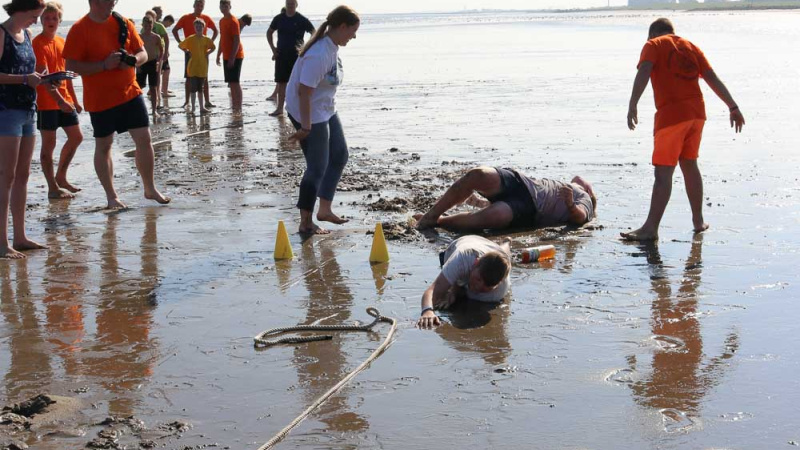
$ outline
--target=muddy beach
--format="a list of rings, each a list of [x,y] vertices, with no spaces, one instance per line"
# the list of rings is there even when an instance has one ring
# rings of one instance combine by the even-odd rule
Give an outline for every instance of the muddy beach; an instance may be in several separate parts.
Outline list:
[[[346,76],[339,103],[351,156],[334,207],[352,221],[327,235],[304,240],[298,235],[295,202],[304,164],[299,148],[286,140],[292,128],[287,119],[267,118],[271,71],[258,23],[245,37],[244,115],[231,115],[220,73],[211,75],[213,115],[193,118],[180,111],[181,96],[154,126],[157,184],[176,200],[165,208],[142,199],[127,135],[115,141],[115,182],[128,211],[102,212],[102,190],[92,168],[92,142],[81,145],[71,177],[84,190],[72,201],[49,201],[36,157],[29,188],[29,236],[49,246],[24,261],[0,262],[0,408],[0,447],[48,449],[81,448],[257,448],[369,355],[382,341],[386,328],[378,325],[375,333],[348,333],[327,341],[254,350],[251,337],[268,328],[298,324],[370,322],[366,309],[372,305],[401,323],[394,344],[373,365],[289,435],[280,448],[663,448],[791,448],[799,442],[796,402],[800,399],[796,265],[800,246],[799,155],[797,61],[785,58],[798,38],[795,13],[684,14],[675,19],[681,32],[701,44],[749,118],[744,134],[735,136],[728,128],[724,107],[705,89],[709,117],[701,153],[709,232],[693,236],[682,179],[678,174],[658,245],[622,243],[617,233],[638,226],[646,213],[652,179],[649,155],[652,98],[648,92],[640,104],[641,129],[630,133],[624,122],[630,86],[650,13],[546,16],[520,13],[430,17],[366,21],[357,41],[342,53]],[[476,164],[511,166],[531,175],[564,179],[579,174],[594,182],[599,202],[597,219],[581,229],[554,228],[511,234],[516,248],[544,242],[557,246],[556,260],[514,267],[510,297],[495,309],[464,306],[444,314],[445,324],[433,332],[414,329],[421,293],[439,272],[437,254],[455,235],[443,231],[419,233],[409,226],[411,215],[426,208],[459,175]],[[371,234],[376,222],[383,222],[391,258],[389,264],[369,265]],[[272,254],[278,220],[286,221],[295,259],[275,262]],[[56,402],[35,410],[18,406],[42,393]],[[436,52],[414,52],[435,42]],[[82,118],[83,132],[89,137],[88,117]]]

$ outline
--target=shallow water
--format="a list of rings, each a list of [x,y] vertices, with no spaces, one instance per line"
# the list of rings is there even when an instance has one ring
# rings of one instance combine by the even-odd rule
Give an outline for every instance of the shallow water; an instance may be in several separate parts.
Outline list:
[[[366,357],[381,341],[385,326],[376,334],[349,333],[332,341],[254,351],[251,337],[264,329],[298,323],[368,321],[365,308],[372,305],[402,322],[396,341],[370,368],[293,432],[281,446],[288,448],[411,448],[512,445],[527,448],[775,448],[799,441],[796,403],[799,398],[796,285],[798,234],[798,78],[796,12],[684,13],[674,16],[679,32],[701,46],[749,120],[741,136],[728,129],[726,107],[706,88],[709,119],[701,152],[710,232],[694,237],[681,178],[678,174],[658,246],[621,243],[617,232],[640,225],[648,206],[652,176],[649,161],[653,105],[649,90],[640,103],[640,129],[630,133],[625,126],[626,103],[651,14],[488,15],[419,17],[365,22],[355,42],[342,51],[347,76],[338,101],[353,159],[349,169],[381,187],[382,196],[406,195],[401,181],[412,173],[453,171],[443,161],[514,166],[534,176],[566,178],[578,173],[595,183],[599,199],[598,229],[559,234],[544,231],[515,237],[526,244],[545,238],[559,250],[555,262],[514,268],[510,300],[490,311],[454,311],[436,332],[414,329],[421,293],[438,272],[437,249],[450,237],[444,233],[436,242],[390,242],[391,262],[373,267],[367,262],[375,220],[402,220],[411,214],[370,213],[362,206],[378,197],[378,190],[341,192],[339,210],[355,219],[329,236],[304,241],[292,233],[295,260],[275,263],[272,256],[277,220],[286,220],[290,233],[297,228],[293,203],[301,154],[286,139],[290,124],[266,117],[271,67],[258,29],[245,36],[245,117],[231,116],[219,69],[210,76],[219,113],[196,119],[177,113],[160,120],[153,130],[157,148],[157,181],[176,201],[162,208],[141,199],[127,135],[117,139],[115,183],[131,210],[118,213],[101,212],[102,190],[92,171],[90,138],[80,149],[71,177],[85,190],[72,202],[48,202],[38,162],[30,183],[29,234],[51,247],[20,262],[0,262],[0,404],[19,402],[41,392],[84,398],[87,407],[65,427],[83,430],[85,436],[28,436],[35,448],[77,448],[95,436],[95,424],[108,415],[135,415],[151,426],[181,418],[195,425],[179,439],[163,441],[172,447],[215,443],[232,448],[257,448]]]

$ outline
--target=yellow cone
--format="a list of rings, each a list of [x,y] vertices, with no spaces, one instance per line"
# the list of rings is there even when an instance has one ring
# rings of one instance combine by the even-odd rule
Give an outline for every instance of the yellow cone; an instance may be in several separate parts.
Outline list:
[[[274,251],[274,257],[276,260],[287,259],[292,259],[294,256],[286,229],[283,221],[279,221]]]
[[[383,263],[389,261],[389,255],[381,223],[377,223],[374,234],[373,239],[372,247],[369,259],[371,263]]]

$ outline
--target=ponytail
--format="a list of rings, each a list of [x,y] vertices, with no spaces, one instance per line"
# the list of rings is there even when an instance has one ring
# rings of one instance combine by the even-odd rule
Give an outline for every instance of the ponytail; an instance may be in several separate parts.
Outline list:
[[[302,57],[311,47],[325,36],[329,28],[337,28],[343,24],[349,26],[353,26],[360,23],[360,17],[354,10],[342,4],[329,13],[326,19],[315,32],[312,37],[299,51],[299,56]]]

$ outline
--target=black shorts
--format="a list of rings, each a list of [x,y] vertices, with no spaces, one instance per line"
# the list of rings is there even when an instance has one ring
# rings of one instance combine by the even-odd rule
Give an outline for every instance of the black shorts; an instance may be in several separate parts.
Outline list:
[[[190,92],[194,93],[199,92],[203,92],[204,85],[206,79],[201,77],[190,77],[188,78],[190,85]]]
[[[189,78],[188,71],[188,66],[191,56],[189,52],[184,52],[185,59],[184,70],[184,78]]]
[[[124,133],[131,129],[143,128],[149,126],[149,116],[143,96],[141,95],[127,102],[117,106],[103,111],[90,113],[91,121],[94,131],[93,136],[96,138],[102,138],[111,135],[115,132],[120,133]]]
[[[63,128],[71,126],[79,125],[79,121],[78,114],[74,111],[70,113],[65,113],[59,110],[47,110],[43,111],[39,110],[37,113],[37,130],[54,131],[59,128]]]
[[[534,226],[537,213],[537,209],[532,197],[521,175],[516,171],[512,169],[500,168],[495,168],[501,179],[501,192],[497,195],[488,199],[491,203],[503,202],[509,205],[513,213],[513,219],[508,228],[529,228]]]
[[[224,81],[227,83],[240,83],[240,78],[243,59],[238,58],[234,60],[233,67],[229,69],[227,64],[227,60],[223,61],[224,77]]]
[[[159,76],[157,68],[157,60],[153,60],[141,65],[137,70],[136,79],[141,89],[148,85],[152,88],[157,88],[159,85]]]
[[[165,71],[169,71],[170,69],[170,67],[168,59],[165,58],[163,61],[162,66],[162,72]]]
[[[299,56],[295,53],[291,53],[287,55],[282,54],[275,60],[275,82],[280,83],[287,83],[289,80],[294,66]]]

